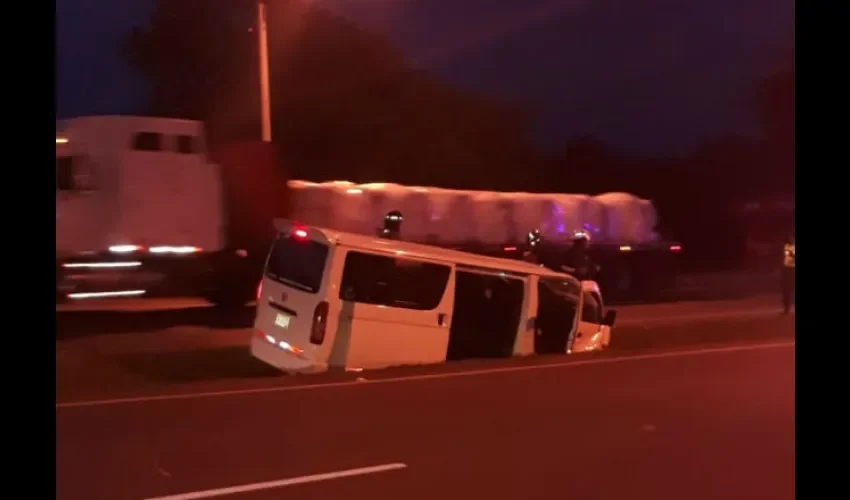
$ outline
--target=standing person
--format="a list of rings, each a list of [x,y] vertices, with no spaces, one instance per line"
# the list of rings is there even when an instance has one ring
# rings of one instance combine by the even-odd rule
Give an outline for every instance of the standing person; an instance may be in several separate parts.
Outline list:
[[[784,247],[783,265],[781,275],[781,289],[783,309],[783,314],[789,314],[794,301],[795,289],[795,243],[793,234],[786,239]]]
[[[401,239],[400,236],[401,227],[403,222],[403,217],[401,212],[397,210],[392,210],[385,215],[383,226],[379,232],[379,236],[384,238],[397,240]]]
[[[583,232],[576,232],[573,237],[573,244],[568,251],[564,259],[564,263],[561,267],[562,271],[571,274],[580,280],[585,280],[592,279],[599,267],[593,263],[588,254],[587,250],[590,240],[589,234]]]
[[[527,234],[526,239],[526,248],[522,255],[523,260],[535,264],[542,265],[540,253],[541,251],[541,246],[543,239],[539,229],[534,229]]]

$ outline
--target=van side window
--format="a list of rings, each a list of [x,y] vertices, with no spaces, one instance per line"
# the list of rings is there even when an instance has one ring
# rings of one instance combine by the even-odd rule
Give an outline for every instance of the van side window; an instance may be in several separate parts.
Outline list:
[[[438,306],[444,294],[451,270],[448,266],[420,261],[349,251],[346,256],[340,289],[340,299],[359,303],[379,305],[418,310],[432,310]]]
[[[135,135],[133,142],[133,149],[137,151],[146,151],[153,152],[162,150],[162,135],[154,132],[140,132]]]
[[[583,302],[581,316],[581,321],[590,323],[601,324],[602,319],[601,316],[601,306],[594,293],[584,292],[583,297]]]
[[[185,154],[198,154],[202,153],[202,145],[200,137],[188,135],[179,135],[176,139],[176,149],[178,153]]]

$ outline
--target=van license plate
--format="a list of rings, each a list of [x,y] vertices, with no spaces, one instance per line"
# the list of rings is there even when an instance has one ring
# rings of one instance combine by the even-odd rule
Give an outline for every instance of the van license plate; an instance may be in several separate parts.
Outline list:
[[[291,318],[289,315],[278,313],[276,317],[274,322],[275,326],[286,329],[289,325]]]

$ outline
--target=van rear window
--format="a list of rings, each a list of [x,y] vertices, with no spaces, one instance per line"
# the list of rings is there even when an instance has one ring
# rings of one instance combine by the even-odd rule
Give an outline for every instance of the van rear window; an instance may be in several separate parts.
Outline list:
[[[317,293],[321,285],[329,249],[326,245],[310,240],[299,240],[279,234],[271,250],[266,268],[266,276],[274,280],[291,287],[312,293]]]

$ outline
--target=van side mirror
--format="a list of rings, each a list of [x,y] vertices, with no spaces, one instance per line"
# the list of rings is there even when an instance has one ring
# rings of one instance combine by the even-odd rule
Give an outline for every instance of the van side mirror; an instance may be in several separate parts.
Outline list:
[[[607,326],[613,328],[616,320],[617,315],[617,311],[613,309],[609,309],[606,313],[602,321],[602,325]]]

